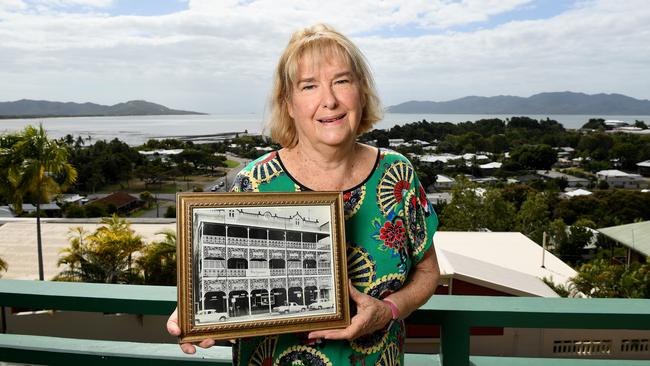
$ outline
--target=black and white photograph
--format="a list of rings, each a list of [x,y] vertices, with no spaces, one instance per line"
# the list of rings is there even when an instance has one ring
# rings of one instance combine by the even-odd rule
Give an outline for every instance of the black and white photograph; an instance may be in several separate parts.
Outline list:
[[[300,316],[335,313],[337,308],[332,300],[333,279],[332,275],[331,232],[328,206],[307,206],[290,208],[262,207],[205,208],[193,210],[195,233],[193,245],[195,261],[198,265],[194,269],[194,307],[196,324],[211,324],[217,322],[237,322],[264,319],[277,316]]]
[[[308,193],[269,194],[207,193],[178,194],[181,208],[179,258],[179,304],[183,311],[189,337],[194,333],[218,332],[217,337],[224,337],[232,332],[273,333],[326,328],[349,321],[344,237],[340,195],[336,193]]]

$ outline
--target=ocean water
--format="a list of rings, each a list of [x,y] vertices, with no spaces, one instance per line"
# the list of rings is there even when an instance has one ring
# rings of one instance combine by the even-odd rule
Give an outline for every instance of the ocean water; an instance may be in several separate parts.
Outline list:
[[[137,145],[143,143],[152,138],[206,135],[231,132],[238,132],[261,133],[264,129],[264,116],[260,114],[214,114],[210,115],[154,116],[96,117],[70,117],[27,119],[0,119],[0,133],[19,131],[27,125],[36,125],[42,122],[49,136],[57,138],[70,134],[92,140],[109,140],[117,138],[131,145]],[[374,127],[384,129],[425,119],[430,122],[450,122],[455,123],[480,120],[486,118],[499,118],[505,120],[515,115],[448,114],[393,114],[387,113],[382,121],[378,122]],[[599,118],[620,120],[631,123],[638,119],[650,124],[650,116],[610,116],[568,115],[526,115],[534,119],[553,119],[559,122],[566,128],[574,129],[579,128],[591,118]]]

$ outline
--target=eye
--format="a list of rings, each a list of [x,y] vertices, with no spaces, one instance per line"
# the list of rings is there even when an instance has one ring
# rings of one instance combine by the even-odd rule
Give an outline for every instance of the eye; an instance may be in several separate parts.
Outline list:
[[[300,90],[303,91],[311,90],[315,88],[316,86],[313,84],[303,84],[305,85],[301,86]]]
[[[348,79],[339,79],[335,81],[335,84],[345,84],[350,83],[350,80]]]

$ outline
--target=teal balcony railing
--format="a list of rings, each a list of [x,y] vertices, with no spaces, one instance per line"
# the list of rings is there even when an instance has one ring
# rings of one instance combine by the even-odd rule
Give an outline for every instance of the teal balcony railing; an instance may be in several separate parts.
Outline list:
[[[411,323],[426,325],[440,325],[440,354],[406,354],[406,365],[480,366],[489,365],[583,365],[590,366],[613,365],[650,365],[650,361],[642,360],[577,359],[470,356],[470,327],[554,328],[571,329],[621,329],[650,330],[650,300],[624,299],[575,299],[467,296],[435,296],[407,320]],[[201,350],[198,355],[183,355],[176,345],[111,341],[99,341],[27,335],[0,334],[0,361],[40,364],[50,364],[163,365],[181,365],[208,362],[212,365],[226,365],[231,363],[229,347],[214,347],[208,350]],[[49,282],[14,280],[0,280],[0,305],[23,308],[152,315],[168,315],[176,304],[176,287],[169,287]]]

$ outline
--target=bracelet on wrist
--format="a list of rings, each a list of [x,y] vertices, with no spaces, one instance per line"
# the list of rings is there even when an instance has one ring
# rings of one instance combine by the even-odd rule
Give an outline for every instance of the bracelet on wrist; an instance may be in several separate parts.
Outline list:
[[[386,299],[381,300],[388,305],[391,311],[391,316],[393,321],[398,320],[399,318],[400,313],[399,310],[394,302],[386,298]]]

